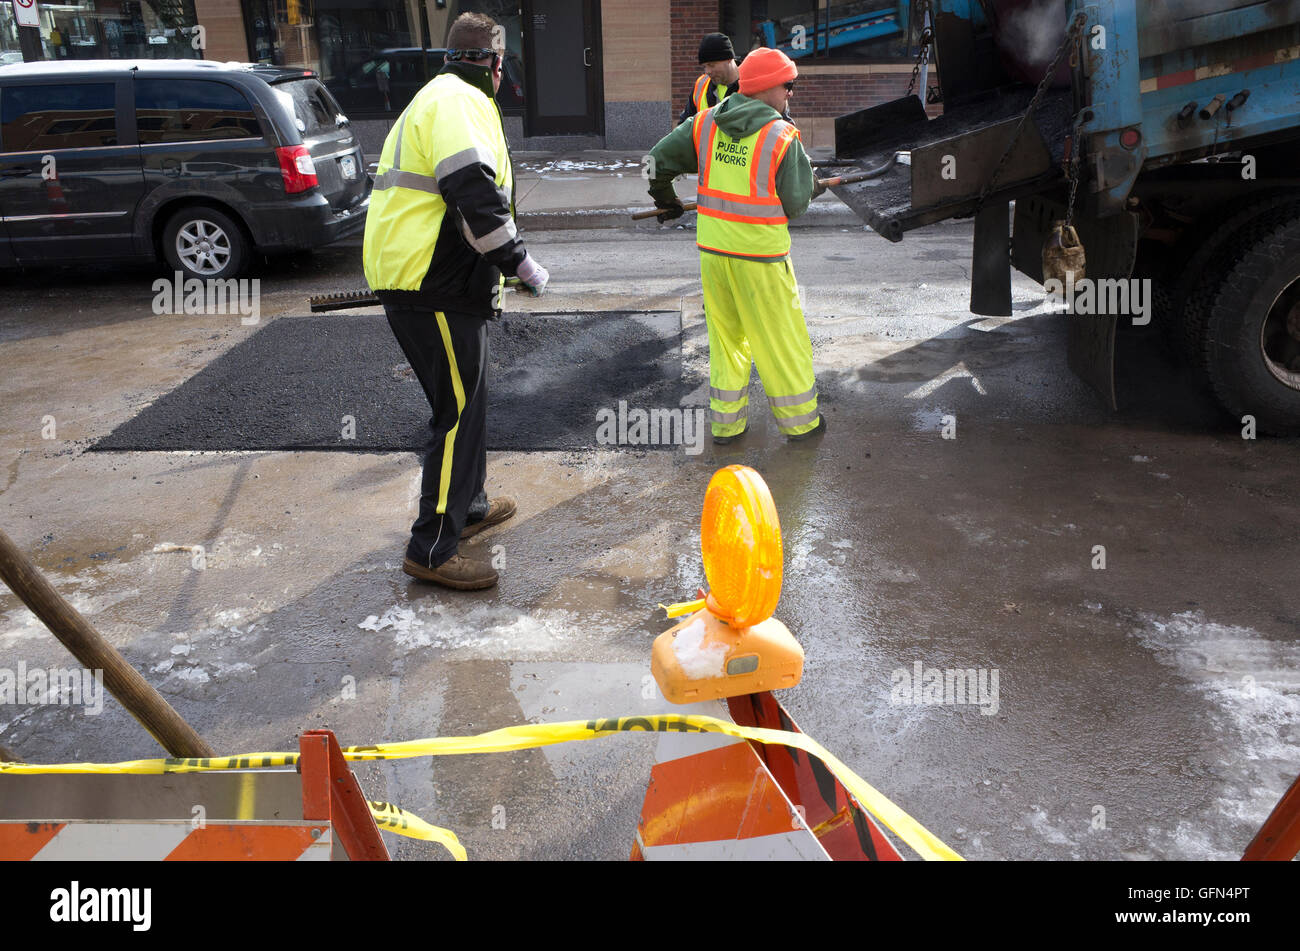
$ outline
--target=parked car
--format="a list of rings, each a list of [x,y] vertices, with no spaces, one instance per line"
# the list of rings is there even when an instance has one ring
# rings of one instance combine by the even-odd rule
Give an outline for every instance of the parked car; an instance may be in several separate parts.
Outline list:
[[[180,60],[130,61],[125,60],[30,63],[0,67],[0,265],[32,265],[126,258],[159,258],[188,277],[223,279],[243,273],[255,252],[270,253],[317,248],[363,228],[371,184],[364,168],[361,146],[341,108],[310,69]]]

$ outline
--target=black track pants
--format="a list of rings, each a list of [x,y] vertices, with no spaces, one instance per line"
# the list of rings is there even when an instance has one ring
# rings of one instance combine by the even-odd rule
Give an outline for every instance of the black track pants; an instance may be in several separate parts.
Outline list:
[[[452,312],[432,312],[391,305],[385,307],[390,327],[421,384],[432,408],[430,440],[424,461],[419,514],[413,526],[406,556],[423,565],[434,568],[456,554],[460,533],[468,521],[479,521],[488,510],[484,487],[486,471],[486,402],[487,322],[485,318]]]

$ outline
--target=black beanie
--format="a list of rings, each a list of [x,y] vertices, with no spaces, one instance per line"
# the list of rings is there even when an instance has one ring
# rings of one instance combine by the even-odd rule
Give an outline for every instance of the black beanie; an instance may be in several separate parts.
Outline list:
[[[698,60],[700,64],[728,59],[735,60],[735,52],[731,40],[727,35],[720,33],[712,33],[707,35],[702,39],[699,49]]]

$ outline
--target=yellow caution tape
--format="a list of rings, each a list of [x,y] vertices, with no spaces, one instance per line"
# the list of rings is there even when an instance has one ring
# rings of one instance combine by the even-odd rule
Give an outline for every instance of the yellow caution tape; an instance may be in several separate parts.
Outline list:
[[[922,857],[927,859],[962,860],[958,854],[806,734],[742,726],[713,717],[694,715],[650,715],[507,727],[472,737],[451,737],[409,741],[370,747],[348,747],[343,750],[345,758],[351,760],[393,759],[433,755],[477,754],[512,751],[633,731],[662,732],[715,732],[764,743],[794,747],[821,759],[852,795],[878,820],[897,835]]]
[[[51,774],[126,774],[151,775],[223,770],[296,767],[300,754],[279,752],[237,755],[207,758],[173,758],[124,761],[113,763],[36,764],[0,762],[0,774],[9,773],[20,775]]]
[[[401,835],[441,844],[452,854],[457,861],[467,861],[467,854],[456,835],[450,830],[432,825],[423,819],[390,803],[370,801],[369,806],[377,826]]]
[[[573,741],[588,740],[621,732],[714,732],[763,743],[791,746],[819,758],[866,810],[926,860],[962,860],[959,855],[806,734],[743,726],[713,717],[696,715],[649,715],[512,726],[469,737],[439,737],[369,746],[344,747],[343,756],[348,761],[369,761],[444,755],[480,754],[514,751]],[[109,764],[77,764],[35,765],[0,762],[0,774],[99,773],[160,774],[164,773],[296,766],[297,753],[254,753],[228,757],[138,760]]]

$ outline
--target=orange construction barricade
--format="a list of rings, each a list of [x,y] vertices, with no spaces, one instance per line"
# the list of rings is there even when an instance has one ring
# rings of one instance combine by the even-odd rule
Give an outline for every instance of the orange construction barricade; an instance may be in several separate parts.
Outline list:
[[[104,773],[0,775],[0,860],[198,860],[202,861],[389,860],[388,853],[365,798],[331,730],[312,730],[301,734],[299,768],[248,768],[154,774]]]

